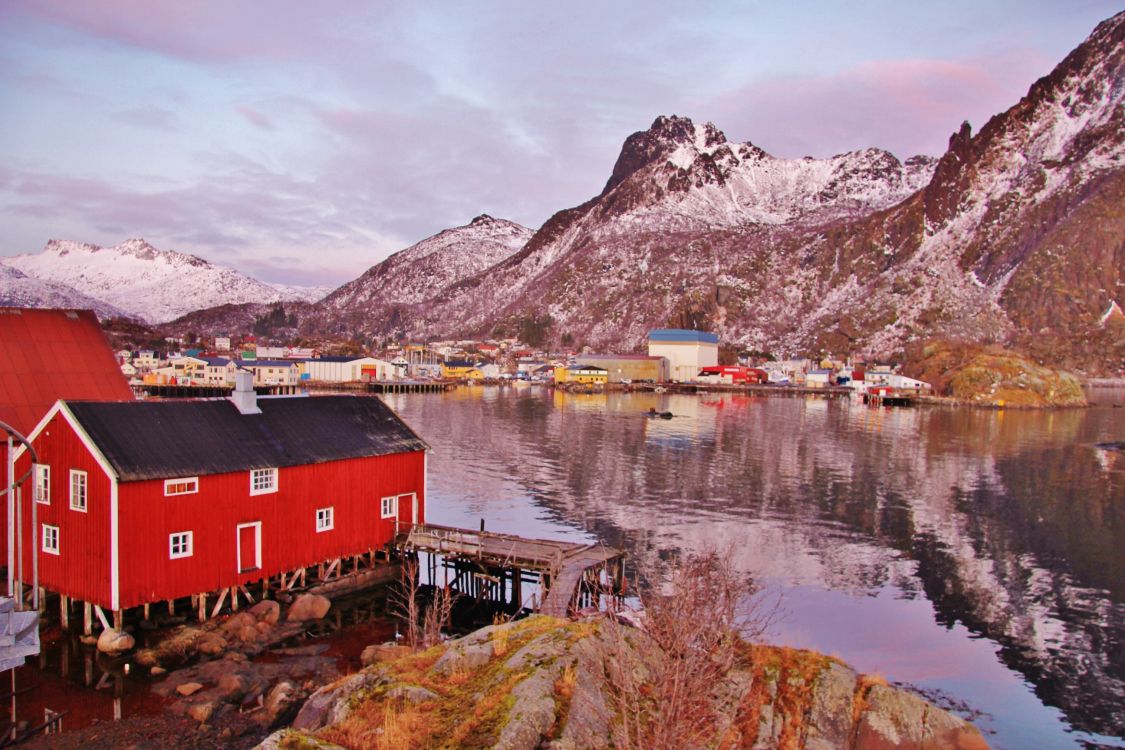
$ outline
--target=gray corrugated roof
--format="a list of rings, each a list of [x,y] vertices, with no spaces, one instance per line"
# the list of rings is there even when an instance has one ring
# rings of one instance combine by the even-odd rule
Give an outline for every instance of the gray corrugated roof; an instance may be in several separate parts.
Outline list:
[[[345,396],[258,398],[261,415],[242,415],[229,400],[180,400],[124,402],[68,402],[69,408],[123,481],[131,481],[214,474],[260,468],[291,466],[423,450],[429,446],[377,397]]]

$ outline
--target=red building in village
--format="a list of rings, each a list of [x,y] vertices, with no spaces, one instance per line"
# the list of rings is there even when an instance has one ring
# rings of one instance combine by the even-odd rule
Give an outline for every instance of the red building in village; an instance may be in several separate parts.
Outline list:
[[[243,376],[231,399],[114,402],[58,401],[29,435],[41,462],[33,468],[37,524],[34,540],[24,539],[25,554],[38,550],[40,585],[70,601],[77,600],[116,612],[154,602],[230,591],[237,598],[239,588],[334,560],[379,551],[393,539],[399,523],[424,522],[426,444],[378,398],[349,396],[256,397]],[[20,473],[31,467],[27,451],[16,452]]]
[[[95,315],[87,310],[39,309],[0,307],[0,420],[27,436],[58,399],[111,400],[132,400],[134,396],[117,362]],[[7,513],[4,509],[5,532],[0,538],[0,564],[6,565],[8,560]],[[4,441],[0,454],[4,459],[0,472],[0,483],[7,485],[7,445]]]

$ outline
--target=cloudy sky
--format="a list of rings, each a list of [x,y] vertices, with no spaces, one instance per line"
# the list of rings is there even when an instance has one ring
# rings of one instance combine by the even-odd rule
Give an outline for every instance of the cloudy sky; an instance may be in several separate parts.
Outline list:
[[[824,156],[866,146],[883,146],[902,158],[918,153],[940,155],[950,134],[966,118],[978,129],[993,114],[1010,106],[1103,20],[1121,9],[1119,0],[945,0],[939,3],[890,1],[628,2],[311,2],[307,0],[14,0],[0,4],[0,256],[39,251],[50,237],[108,245],[141,235],[158,247],[190,252],[270,281],[332,285],[352,278],[388,254],[483,212],[537,227],[555,211],[582,202],[602,189],[624,138],[666,113],[714,122],[732,140],[751,141],[779,157]]]

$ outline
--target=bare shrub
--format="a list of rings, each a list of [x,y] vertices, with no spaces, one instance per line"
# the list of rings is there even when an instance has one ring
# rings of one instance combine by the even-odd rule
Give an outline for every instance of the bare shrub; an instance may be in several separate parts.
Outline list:
[[[613,611],[604,620],[598,645],[605,676],[604,687],[616,732],[615,745],[624,750],[681,750],[709,745],[720,724],[716,697],[739,657],[739,646],[747,639],[757,638],[770,626],[777,611],[777,603],[758,596],[731,564],[732,554],[708,551],[673,560],[666,573],[638,591],[645,610],[642,631],[623,624]]]
[[[418,562],[416,558],[408,558],[403,563],[399,586],[389,594],[390,610],[402,625],[404,642],[412,649],[427,648],[441,642],[441,632],[450,620],[454,600],[450,588],[435,588],[432,600],[424,602],[418,571]]]

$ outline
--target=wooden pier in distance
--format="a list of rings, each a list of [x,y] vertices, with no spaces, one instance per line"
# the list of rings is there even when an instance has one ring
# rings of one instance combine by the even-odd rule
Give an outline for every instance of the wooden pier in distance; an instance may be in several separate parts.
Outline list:
[[[524,606],[523,584],[538,585],[531,597],[530,610],[559,617],[566,617],[583,608],[600,606],[602,596],[621,597],[624,593],[624,552],[600,545],[524,538],[514,535],[427,524],[407,525],[400,529],[395,543],[405,553],[428,552],[430,582],[436,584],[439,564],[445,569],[445,584],[462,594],[499,603],[517,610]],[[449,580],[449,571],[454,573],[453,581]]]

